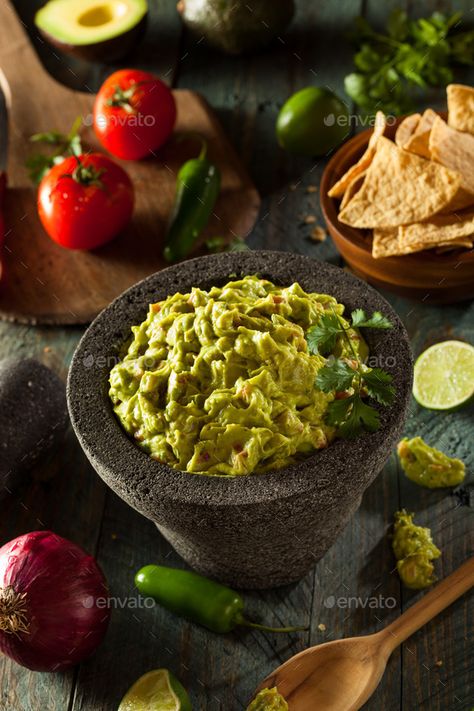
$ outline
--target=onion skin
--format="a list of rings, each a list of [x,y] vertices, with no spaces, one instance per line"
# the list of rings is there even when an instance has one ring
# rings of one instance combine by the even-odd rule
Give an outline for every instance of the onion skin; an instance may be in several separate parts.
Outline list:
[[[109,594],[106,580],[93,557],[88,555],[77,545],[49,531],[36,531],[21,536],[0,547],[0,601],[6,589],[24,596],[20,603],[24,608],[23,620],[29,632],[20,629],[16,633],[6,632],[0,616],[0,650],[23,666],[36,671],[59,671],[69,668],[91,655],[104,637],[110,617],[110,608],[107,604]]]

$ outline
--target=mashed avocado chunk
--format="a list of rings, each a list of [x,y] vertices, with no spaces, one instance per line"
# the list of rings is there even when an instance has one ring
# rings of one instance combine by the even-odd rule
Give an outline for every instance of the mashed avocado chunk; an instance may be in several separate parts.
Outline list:
[[[341,316],[345,308],[329,295],[306,293],[296,282],[285,289],[255,275],[206,291],[194,287],[188,294],[178,293],[150,306],[146,321],[132,328],[133,338],[123,359],[115,365],[110,374],[110,396],[116,414],[127,433],[155,459],[183,471],[212,475],[242,475],[279,468],[329,445],[337,431],[324,423],[325,410],[337,393],[323,393],[314,386],[317,371],[327,362],[325,356],[309,354],[305,334],[329,309]],[[356,353],[363,360],[368,356],[367,347],[361,336],[342,318]],[[331,356],[353,358],[344,338],[340,336]]]
[[[441,552],[433,542],[430,529],[416,525],[413,520],[414,515],[403,509],[395,513],[394,532],[392,546],[397,562],[397,569],[402,581],[409,589],[422,589],[431,585],[435,580],[433,561],[441,556]]]
[[[264,689],[258,694],[248,707],[246,711],[288,711],[288,705],[284,698],[278,693],[277,688],[270,689]]]
[[[402,439],[398,445],[397,451],[401,465],[406,475],[411,481],[428,488],[438,488],[459,485],[465,478],[465,465],[460,459],[452,458],[425,443],[421,437],[416,437],[410,440],[406,438]]]

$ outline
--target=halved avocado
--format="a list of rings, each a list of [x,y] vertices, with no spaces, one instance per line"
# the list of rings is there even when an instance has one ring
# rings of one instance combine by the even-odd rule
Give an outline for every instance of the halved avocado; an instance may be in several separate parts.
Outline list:
[[[145,27],[148,9],[147,0],[51,0],[35,14],[35,24],[44,38],[59,50],[87,60],[114,61],[127,54],[136,42]]]

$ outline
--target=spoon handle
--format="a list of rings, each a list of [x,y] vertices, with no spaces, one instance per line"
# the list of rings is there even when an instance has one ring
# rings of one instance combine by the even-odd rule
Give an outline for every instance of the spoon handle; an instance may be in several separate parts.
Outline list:
[[[438,584],[435,588],[425,595],[385,629],[382,633],[385,645],[392,651],[410,636],[471,588],[474,584],[474,557],[471,557],[467,562]]]

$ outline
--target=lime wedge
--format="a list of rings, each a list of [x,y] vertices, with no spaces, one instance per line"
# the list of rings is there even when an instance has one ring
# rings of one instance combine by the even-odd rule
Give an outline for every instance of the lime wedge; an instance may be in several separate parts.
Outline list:
[[[175,677],[167,669],[158,669],[146,673],[135,682],[122,699],[118,711],[192,711],[189,697],[185,689]]]
[[[438,343],[425,350],[418,358],[414,367],[414,375],[413,394],[418,403],[427,408],[437,410],[450,410],[458,407],[468,402],[474,394],[474,347],[464,342],[453,340]]]

